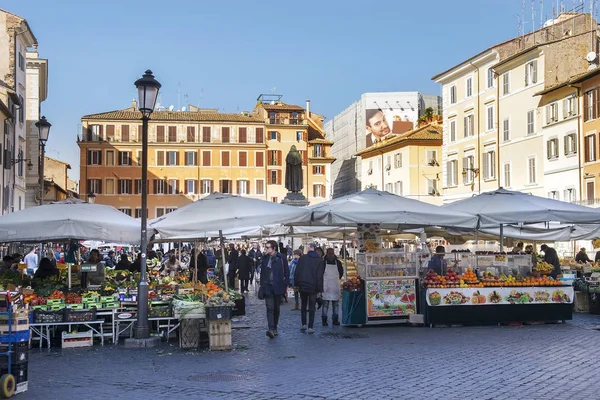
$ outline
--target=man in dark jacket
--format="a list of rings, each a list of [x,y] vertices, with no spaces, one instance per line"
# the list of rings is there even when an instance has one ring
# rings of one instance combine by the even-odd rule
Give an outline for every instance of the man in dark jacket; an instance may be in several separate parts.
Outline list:
[[[540,249],[544,252],[544,261],[554,266],[554,269],[550,275],[552,277],[556,279],[561,272],[560,263],[558,255],[555,249],[543,244]]]
[[[120,260],[117,264],[115,268],[115,270],[129,270],[131,266],[131,262],[129,262],[127,254],[121,254],[121,256]]]
[[[258,243],[254,243],[252,249],[248,252],[248,256],[252,261],[250,277],[250,284],[253,284],[254,276],[260,274],[260,268],[262,256],[263,256],[258,245]]]
[[[581,248],[578,254],[576,255],[575,260],[576,262],[581,263],[592,262],[592,261],[587,254],[585,248]]]
[[[279,322],[281,299],[287,288],[289,273],[287,258],[278,252],[277,242],[273,240],[269,240],[265,247],[265,253],[262,259],[260,282],[261,287],[264,293],[269,329],[265,334],[272,339],[278,335],[277,327]]]
[[[228,284],[229,288],[234,289],[235,287],[235,278],[237,271],[237,266],[239,254],[237,250],[236,251],[235,246],[232,242],[230,245],[230,250],[228,260],[229,267],[228,274]]]
[[[317,294],[323,292],[323,280],[324,266],[323,261],[316,251],[316,246],[313,242],[308,245],[308,251],[306,255],[301,256],[297,263],[294,275],[294,283],[300,292],[301,302],[301,320],[302,324],[301,331],[307,330],[307,307],[308,309],[308,333],[314,333],[314,329],[315,307],[317,299]]]
[[[247,250],[243,249],[240,251],[240,255],[238,259],[238,278],[240,281],[240,293],[248,292],[248,285],[250,277],[251,263],[251,259],[246,255],[246,251]]]

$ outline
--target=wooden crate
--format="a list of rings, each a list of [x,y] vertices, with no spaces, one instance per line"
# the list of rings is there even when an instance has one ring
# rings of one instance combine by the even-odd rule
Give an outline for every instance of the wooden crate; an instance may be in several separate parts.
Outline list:
[[[62,338],[61,342],[62,348],[90,347],[93,346],[93,330],[89,330],[91,331],[74,333],[62,332]]]
[[[210,350],[232,350],[232,329],[231,320],[219,320],[217,321],[209,321],[209,342]]]

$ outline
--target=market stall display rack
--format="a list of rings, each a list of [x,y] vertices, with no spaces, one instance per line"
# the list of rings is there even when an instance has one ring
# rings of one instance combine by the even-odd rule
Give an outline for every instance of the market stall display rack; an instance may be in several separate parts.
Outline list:
[[[392,250],[373,253],[361,253],[357,255],[357,270],[359,274],[365,281],[365,290],[366,324],[408,323],[411,314],[417,314],[419,283],[419,270],[421,266],[421,261],[419,255],[413,252],[397,251]]]

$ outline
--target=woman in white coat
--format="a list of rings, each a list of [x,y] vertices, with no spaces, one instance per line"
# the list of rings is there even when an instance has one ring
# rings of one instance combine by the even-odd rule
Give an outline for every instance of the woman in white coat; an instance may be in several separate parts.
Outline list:
[[[323,326],[328,326],[328,317],[329,303],[332,303],[332,325],[340,325],[339,318],[339,302],[341,295],[340,279],[343,277],[343,268],[342,264],[336,256],[333,248],[328,248],[324,258],[323,293],[322,297],[323,301],[322,314],[322,320]]]

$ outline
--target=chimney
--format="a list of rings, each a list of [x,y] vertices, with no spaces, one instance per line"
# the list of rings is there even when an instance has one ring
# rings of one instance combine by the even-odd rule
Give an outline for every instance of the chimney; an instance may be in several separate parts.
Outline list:
[[[310,100],[307,99],[306,102],[306,117],[309,118],[311,117],[310,106]]]
[[[132,107],[134,111],[137,110],[137,103],[135,99],[133,99],[131,105],[132,103]]]

